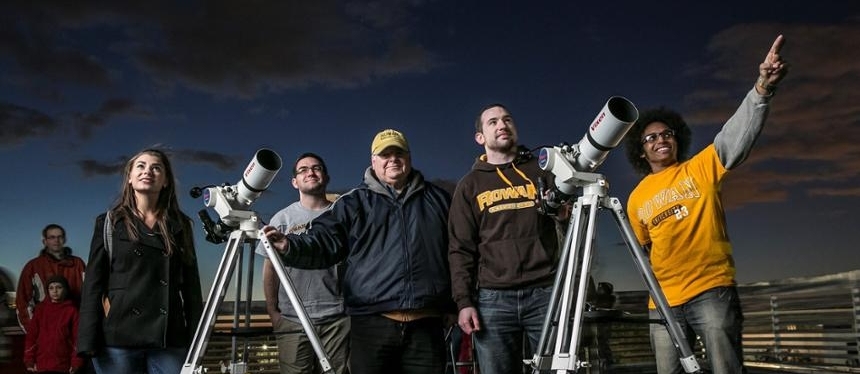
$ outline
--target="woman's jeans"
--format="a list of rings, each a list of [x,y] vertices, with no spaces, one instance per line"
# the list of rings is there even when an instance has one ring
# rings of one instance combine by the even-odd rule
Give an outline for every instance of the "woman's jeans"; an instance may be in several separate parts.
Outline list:
[[[175,374],[180,372],[185,361],[188,350],[184,348],[150,349],[137,349],[110,347],[105,347],[97,356],[93,357],[93,365],[97,374],[112,374],[116,373],[131,374]]]
[[[681,305],[671,308],[683,331],[690,347],[692,348],[698,334],[704,345],[707,358],[713,374],[743,373],[742,330],[743,318],[740,302],[736,288],[732,287],[719,287],[708,290]],[[650,324],[651,345],[655,353],[658,374],[683,373],[678,350],[674,346],[665,326],[661,324]],[[657,310],[649,310],[650,319],[660,319],[661,317]]]

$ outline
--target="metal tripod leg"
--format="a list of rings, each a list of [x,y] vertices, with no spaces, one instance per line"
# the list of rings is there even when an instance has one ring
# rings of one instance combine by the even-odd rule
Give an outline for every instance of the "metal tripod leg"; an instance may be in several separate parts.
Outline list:
[[[541,337],[535,352],[534,358],[530,363],[535,372],[543,370],[552,370],[564,373],[577,370],[589,364],[577,358],[582,326],[582,314],[585,309],[586,290],[591,259],[591,245],[583,245],[593,241],[596,213],[595,196],[582,196],[574,203],[561,257]],[[576,294],[576,305],[571,303]],[[575,281],[579,269],[579,281]],[[575,247],[577,251],[570,251]]]
[[[201,364],[202,357],[205,353],[217,316],[218,311],[223,300],[230,280],[235,269],[243,246],[248,236],[244,230],[235,230],[229,236],[226,247],[200,321],[190,349],[181,371],[182,374],[201,374],[205,372]],[[293,285],[291,281],[284,271],[280,257],[274,252],[265,236],[254,230],[254,235],[259,235],[279,277],[281,283],[286,289],[293,307],[296,311],[304,329],[318,357],[324,373],[331,373],[331,366],[313,327],[309,320],[301,301],[295,293]],[[247,300],[250,302],[250,295]],[[233,348],[235,352],[235,342]]]
[[[595,228],[598,208],[611,206],[616,221],[633,256],[637,260],[636,264],[645,281],[647,286],[665,321],[670,336],[681,355],[681,363],[687,373],[699,372],[699,367],[679,323],[675,320],[667,301],[654,276],[643,250],[636,239],[618,200],[614,198],[610,199],[611,203],[607,205],[605,194],[587,193],[577,199],[574,204],[561,258],[555,279],[555,283],[541,337],[533,359],[526,362],[533,367],[535,373],[542,370],[553,370],[560,374],[590,367],[590,363],[577,358],[580,347],[580,339],[583,323],[583,314],[586,308],[586,291],[593,253]],[[576,304],[571,304],[576,291]],[[602,191],[606,186],[599,186],[597,190]],[[586,192],[595,190],[586,187]]]
[[[613,212],[614,217],[634,258],[659,312],[665,321],[668,332],[680,354],[680,361],[686,373],[700,372],[700,368],[693,352],[687,341],[678,321],[675,319],[667,300],[658,283],[649,262],[646,252],[639,244],[620,202],[617,198],[609,198],[609,206]]]
[[[245,231],[235,230],[230,235],[213,284],[206,303],[191,346],[181,371],[182,374],[201,374],[205,372],[200,363],[208,345],[209,339],[217,317],[218,310],[223,300],[227,288],[227,284],[232,276],[239,254],[239,250],[244,244],[246,237]]]
[[[332,372],[332,367],[313,326],[299,297],[296,293],[292,281],[286,273],[280,257],[275,251],[266,237],[261,231],[259,235],[262,244],[279,278],[287,293],[291,303],[312,346],[319,360],[323,373],[328,373]]]

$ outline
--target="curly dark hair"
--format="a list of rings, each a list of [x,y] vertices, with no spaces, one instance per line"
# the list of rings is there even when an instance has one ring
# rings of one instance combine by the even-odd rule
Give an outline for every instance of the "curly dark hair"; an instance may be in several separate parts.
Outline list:
[[[663,107],[647,110],[640,114],[639,118],[630,129],[626,135],[625,140],[625,152],[630,163],[636,172],[643,176],[645,176],[651,173],[651,167],[647,160],[642,157],[643,151],[642,136],[645,128],[650,124],[656,122],[662,122],[675,132],[675,137],[677,145],[677,154],[678,162],[686,161],[689,157],[688,153],[690,148],[692,135],[690,129],[679,113]]]

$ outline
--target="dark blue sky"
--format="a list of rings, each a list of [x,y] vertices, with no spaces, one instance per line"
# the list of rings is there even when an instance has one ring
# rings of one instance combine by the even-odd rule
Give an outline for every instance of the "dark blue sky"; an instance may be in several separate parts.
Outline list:
[[[854,232],[860,225],[857,214],[860,173],[860,4],[850,1],[743,2],[734,0],[710,4],[683,2],[449,1],[151,1],[133,5],[116,2],[4,2],[0,7],[0,149],[6,181],[1,198],[0,265],[15,274],[41,247],[40,230],[51,221],[67,227],[70,247],[86,260],[95,217],[113,203],[119,190],[121,162],[142,148],[159,144],[172,150],[184,209],[192,217],[204,206],[185,192],[195,186],[236,182],[258,148],[269,147],[282,156],[288,169],[297,155],[310,150],[327,158],[335,191],[356,185],[369,162],[371,137],[385,127],[402,130],[411,142],[414,165],[430,179],[457,181],[481,150],[473,139],[473,120],[483,105],[499,101],[512,109],[523,143],[531,148],[577,142],[609,96],[624,95],[642,110],[662,104],[680,111],[694,129],[694,151],[706,146],[755,81],[759,64],[778,33],[787,37],[783,55],[793,66],[773,102],[771,116],[749,160],[727,178],[724,193],[740,283],[860,269]],[[609,213],[600,219],[595,276],[623,290],[643,287]],[[598,170],[612,182],[610,193],[625,202],[637,179],[618,148]],[[265,219],[297,198],[285,169],[253,207]],[[224,247],[206,242],[200,229],[197,238],[205,288],[211,281]]]

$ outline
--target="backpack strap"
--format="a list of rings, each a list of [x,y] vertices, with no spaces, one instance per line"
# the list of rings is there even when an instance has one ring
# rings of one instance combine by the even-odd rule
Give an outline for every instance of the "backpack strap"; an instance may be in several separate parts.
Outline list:
[[[111,213],[110,208],[106,213],[104,222],[103,233],[104,246],[108,254],[109,263],[109,267],[111,266],[112,254],[112,230]],[[106,294],[102,294],[102,305],[105,318],[108,316],[111,305],[110,300]]]
[[[109,260],[112,258],[112,230],[111,213],[109,209],[106,213],[104,224],[104,229],[103,238],[105,247],[107,251]]]

